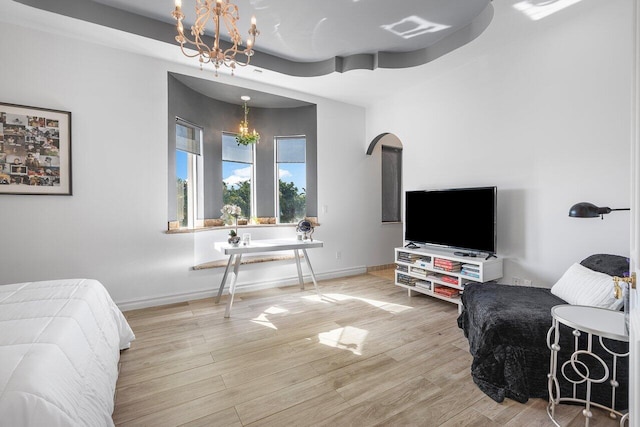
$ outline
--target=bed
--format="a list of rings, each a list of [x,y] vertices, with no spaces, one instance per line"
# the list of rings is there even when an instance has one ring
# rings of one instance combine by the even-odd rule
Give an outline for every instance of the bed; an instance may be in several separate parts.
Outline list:
[[[0,385],[0,424],[11,426],[113,426],[112,416],[120,350],[128,348],[135,337],[124,317],[100,282],[87,279],[69,279],[4,285],[0,286]]]
[[[566,300],[556,295],[549,289],[506,285],[493,283],[466,284],[462,298],[463,307],[457,325],[462,329],[469,342],[470,353],[473,357],[471,372],[473,380],[483,392],[499,403],[508,398],[524,403],[530,398],[548,398],[547,376],[549,372],[550,351],[547,345],[547,333],[552,323],[551,308],[556,305],[567,304]],[[587,258],[579,264],[594,272],[615,276],[627,275],[629,270],[628,259],[614,255],[598,254]],[[592,401],[606,405],[611,403],[610,387],[607,383],[593,386]],[[562,325],[566,330],[561,330],[560,358],[566,358],[573,344],[570,330]],[[628,383],[621,380],[616,399],[616,408],[627,408]],[[628,378],[628,361],[619,366],[618,378]],[[625,343],[609,343],[615,351],[624,352],[629,346]],[[607,357],[597,342],[594,347],[596,353]],[[612,294],[613,287],[609,285],[602,291]],[[576,294],[593,294],[577,288]],[[563,393],[569,393],[569,385],[562,386]],[[568,271],[554,287],[568,274]]]

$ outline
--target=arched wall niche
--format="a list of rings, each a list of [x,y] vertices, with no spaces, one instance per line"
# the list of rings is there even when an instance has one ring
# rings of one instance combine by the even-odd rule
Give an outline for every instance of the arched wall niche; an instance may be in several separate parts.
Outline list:
[[[366,152],[367,155],[371,155],[373,152],[377,144],[381,141],[381,145],[389,146],[398,148],[402,149],[403,147],[402,143],[398,137],[394,134],[385,132],[380,134],[373,139],[370,144]]]

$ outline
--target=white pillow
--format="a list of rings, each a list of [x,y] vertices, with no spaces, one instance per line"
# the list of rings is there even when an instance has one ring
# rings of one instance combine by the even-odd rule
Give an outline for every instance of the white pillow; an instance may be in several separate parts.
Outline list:
[[[623,300],[614,298],[614,287],[612,277],[606,274],[594,271],[575,262],[555,284],[551,289],[551,293],[563,299],[570,304],[575,305],[581,305],[605,308],[615,310],[619,310],[623,304]]]

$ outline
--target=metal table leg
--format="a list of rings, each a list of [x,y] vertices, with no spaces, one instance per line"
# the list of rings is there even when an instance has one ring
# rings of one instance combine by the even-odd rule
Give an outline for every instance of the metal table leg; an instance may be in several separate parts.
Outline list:
[[[295,249],[294,248],[294,252],[297,270],[300,285],[300,289],[303,290],[305,289],[304,284],[303,276],[302,273],[300,259],[300,255],[299,250]],[[306,257],[306,252],[305,255]]]
[[[314,272],[309,259],[306,249],[302,249],[306,262],[310,271],[312,280],[317,294],[319,298],[323,298],[319,290]]]
[[[232,263],[233,257],[233,255],[230,255],[225,270],[219,289],[215,302],[217,304],[219,303],[228,275],[229,270]]]
[[[239,268],[241,261],[242,254],[233,255],[231,256],[235,256],[234,269],[229,290],[229,294],[226,308],[224,317],[229,319],[230,315],[232,306],[235,293],[236,282],[237,282]]]

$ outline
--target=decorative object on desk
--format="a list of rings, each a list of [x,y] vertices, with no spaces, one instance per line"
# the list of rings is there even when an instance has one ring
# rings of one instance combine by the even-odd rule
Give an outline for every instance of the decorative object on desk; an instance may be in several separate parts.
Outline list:
[[[240,122],[239,132],[236,136],[236,142],[240,145],[246,145],[255,143],[259,143],[260,137],[259,133],[254,128],[252,132],[249,132],[248,113],[249,109],[246,102],[250,100],[250,96],[242,96],[244,113],[244,120]]]
[[[618,208],[614,209],[607,207],[599,207],[591,203],[587,202],[581,202],[574,205],[570,208],[569,215],[570,217],[581,218],[594,218],[601,217],[601,219],[604,219],[604,214],[608,214],[614,211],[629,211],[631,208]]]
[[[196,16],[190,32],[194,40],[189,39],[185,34],[182,21],[185,17],[181,10],[182,0],[175,0],[175,8],[171,16],[177,21],[176,26],[178,35],[174,38],[180,45],[183,54],[188,57],[198,57],[201,68],[203,64],[212,63],[215,68],[215,75],[218,76],[218,70],[222,64],[230,68],[232,76],[237,66],[247,66],[254,53],[253,49],[256,36],[260,34],[256,27],[256,20],[255,16],[251,18],[251,24],[248,32],[249,36],[246,41],[246,48],[242,50],[242,38],[236,24],[239,19],[238,7],[227,0],[196,0]],[[213,21],[213,42],[210,47],[203,38],[206,31],[205,29],[209,21]],[[220,27],[225,27],[229,33],[227,39],[230,43],[221,40]],[[194,46],[195,54],[185,51],[185,44]],[[245,56],[244,62],[235,56],[239,54]]]
[[[228,243],[232,245],[233,246],[238,246],[240,242],[240,236],[238,236],[236,231],[233,229],[229,231],[229,234]]]
[[[312,226],[310,221],[303,219],[297,224],[296,231],[298,233],[302,233],[302,240],[307,240],[313,241],[312,235],[314,231],[314,227]]]
[[[71,195],[71,112],[0,103],[0,185],[0,194],[59,195]]]
[[[241,208],[238,205],[228,204],[223,206],[221,210],[222,215],[221,219],[226,223],[224,224],[230,225],[235,224],[237,227],[237,221],[242,212]]]
[[[249,246],[251,242],[251,234],[249,233],[244,233],[242,237],[243,245],[245,246]]]

